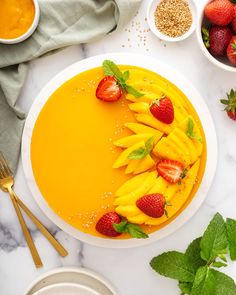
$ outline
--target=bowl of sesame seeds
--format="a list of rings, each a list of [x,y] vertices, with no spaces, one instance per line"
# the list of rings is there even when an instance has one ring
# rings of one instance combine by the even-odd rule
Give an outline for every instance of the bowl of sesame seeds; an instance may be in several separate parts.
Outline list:
[[[159,38],[165,41],[172,42],[181,41],[189,37],[194,31],[196,27],[197,19],[197,9],[194,0],[154,0],[150,2],[147,13],[147,18],[149,26],[152,32]]]

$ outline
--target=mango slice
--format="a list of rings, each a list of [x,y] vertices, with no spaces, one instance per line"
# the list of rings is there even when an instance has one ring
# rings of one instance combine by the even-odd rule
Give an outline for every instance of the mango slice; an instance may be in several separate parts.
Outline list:
[[[181,129],[177,128],[173,131],[173,134],[175,134],[179,141],[180,142],[186,146],[189,152],[190,156],[190,164],[194,163],[197,159],[198,158],[198,154],[196,149],[194,145],[192,140],[181,130]]]
[[[148,113],[149,111],[150,104],[146,102],[137,102],[135,103],[129,104],[129,109],[132,111],[140,113]]]
[[[150,217],[143,213],[140,213],[139,215],[128,217],[128,221],[132,223],[139,224],[140,224],[140,225],[145,223]]]
[[[139,164],[134,171],[134,174],[138,174],[148,170],[154,167],[155,166],[155,162],[154,161],[150,155],[147,155],[146,157],[141,160]]]
[[[114,204],[115,206],[122,205],[131,205],[136,203],[137,199],[138,199],[144,195],[153,185],[155,181],[157,176],[157,172],[155,171],[151,172],[150,171],[146,179],[134,190],[122,196],[115,199]]]
[[[168,125],[169,124],[165,124],[158,120],[156,118],[149,114],[136,114],[135,116],[138,122],[143,123],[149,126],[157,129],[166,134],[168,134],[172,131],[175,126],[174,127],[173,123]]]
[[[145,147],[145,142],[143,141],[141,141],[137,143],[128,148],[121,153],[113,165],[112,168],[119,168],[123,166],[125,166],[129,164],[130,160],[128,157],[130,153],[139,148],[144,147]]]
[[[202,138],[202,136],[200,130],[195,121],[191,115],[188,115],[186,119],[181,122],[178,126],[182,131],[186,133],[188,128],[188,123],[189,119],[193,121],[194,124],[193,131],[201,140]],[[193,144],[194,144],[197,151],[198,156],[200,156],[202,153],[203,146],[202,142],[201,142],[197,140],[193,140]]]
[[[120,215],[128,217],[131,217],[136,216],[142,213],[136,205],[122,205],[117,207],[116,207],[115,211]]]
[[[131,122],[133,123],[125,123],[127,124],[123,125],[135,133],[138,134],[146,133],[151,134],[154,136],[157,141],[163,136],[163,133],[153,128],[140,123],[135,123]]]
[[[143,134],[138,134],[132,135],[119,139],[112,143],[116,146],[124,148],[127,148],[141,141],[142,141],[146,142],[149,138],[153,137],[153,134],[147,133],[141,133]]]
[[[143,160],[130,160],[129,165],[128,163],[127,167],[125,171],[125,175],[126,174],[134,173],[134,172],[141,162]]]
[[[151,194],[156,193],[163,194],[163,196],[166,189],[168,186],[167,180],[166,182],[160,175],[155,182],[153,186],[148,192],[148,194]]]
[[[180,159],[180,157],[178,153],[175,148],[173,149],[169,143],[168,139],[166,138],[162,138],[157,144],[154,148],[152,152],[154,152],[152,153],[158,157],[162,157],[160,158],[175,160]]]
[[[162,138],[156,145],[153,150],[153,153],[157,156],[163,158],[175,160],[179,161],[185,165],[186,166],[192,164],[198,159],[199,155],[197,150],[196,147],[193,142],[181,129],[177,128],[175,128],[166,138]]]
[[[122,196],[123,195],[127,194],[133,191],[138,187],[140,183],[143,183],[148,176],[149,174],[149,172],[145,172],[143,173],[133,177],[127,181],[115,192],[115,196],[118,197]]]

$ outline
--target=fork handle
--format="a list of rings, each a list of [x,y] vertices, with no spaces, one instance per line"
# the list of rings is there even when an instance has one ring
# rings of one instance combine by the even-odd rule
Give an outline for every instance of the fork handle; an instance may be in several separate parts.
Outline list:
[[[43,266],[42,262],[35,245],[31,235],[28,229],[22,214],[21,212],[15,196],[15,194],[11,187],[8,187],[8,191],[9,193],[13,204],[17,215],[22,229],[24,235],[29,248],[33,259],[36,267],[38,268]]]
[[[52,235],[44,226],[40,221],[30,210],[21,200],[15,193],[15,197],[17,201],[20,206],[28,216],[38,228],[41,232],[48,240],[58,253],[63,257],[67,256],[68,254],[68,253],[64,247],[55,239]]]

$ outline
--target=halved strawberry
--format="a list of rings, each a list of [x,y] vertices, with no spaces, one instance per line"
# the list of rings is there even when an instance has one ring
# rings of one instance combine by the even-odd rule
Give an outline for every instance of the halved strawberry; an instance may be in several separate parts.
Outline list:
[[[184,166],[180,162],[173,160],[166,159],[161,161],[157,164],[157,170],[160,175],[161,176],[167,181],[170,183],[176,183],[180,181],[181,179],[182,174],[184,170]]]
[[[143,212],[147,215],[153,218],[158,218],[164,215],[165,211],[165,207],[166,203],[165,197],[161,194],[155,193],[157,194],[151,194],[145,195],[137,200],[136,202],[136,206]]]
[[[109,212],[102,216],[98,221],[96,225],[96,230],[100,233],[109,237],[115,237],[121,235],[121,233],[118,233],[115,229],[113,225],[114,224],[119,224],[121,221],[121,219],[119,215],[115,212]]]
[[[149,109],[153,116],[159,120],[160,121],[166,124],[170,124],[173,122],[174,118],[174,110],[173,105],[169,97],[165,96],[161,98],[153,101]]]
[[[116,80],[113,76],[108,76],[104,78],[103,78],[98,85],[98,86],[96,90],[96,97],[101,100],[108,102],[113,102],[118,100],[122,95],[122,91]]]

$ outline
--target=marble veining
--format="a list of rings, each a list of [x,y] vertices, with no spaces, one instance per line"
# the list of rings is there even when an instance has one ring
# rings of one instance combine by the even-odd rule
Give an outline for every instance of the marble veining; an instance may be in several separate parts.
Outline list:
[[[235,74],[226,72],[209,63],[198,48],[196,35],[192,35],[189,39],[177,44],[170,44],[160,41],[149,31],[145,17],[147,7],[149,0],[144,0],[137,15],[122,31],[107,36],[99,41],[84,45],[73,46],[31,62],[29,68],[29,74],[18,105],[27,113],[38,93],[49,80],[65,67],[86,57],[109,52],[129,52],[146,54],[165,62],[175,68],[188,78],[199,91],[207,104],[212,115],[217,131],[219,150],[219,160],[216,175],[210,191],[206,200],[194,217],[174,234],[162,240],[147,246],[134,249],[120,250],[98,248],[79,242],[60,230],[46,218],[35,203],[28,189],[25,181],[21,161],[16,173],[15,189],[20,197],[55,235],[68,250],[70,254],[65,258],[61,258],[48,242],[35,228],[33,224],[28,223],[37,247],[44,263],[44,268],[36,270],[33,264],[10,200],[4,193],[0,192],[0,295],[25,295],[23,290],[39,275],[58,266],[84,266],[99,272],[110,280],[120,295],[153,295],[154,292],[167,295],[178,295],[179,293],[175,282],[159,276],[150,269],[149,262],[152,257],[168,250],[176,249],[182,252],[194,238],[200,236],[215,212],[219,212],[226,217],[236,218],[236,212],[235,208],[236,198],[235,168],[236,162],[236,141],[234,140],[236,131],[236,124],[227,118],[219,101],[231,87],[235,87]],[[236,263],[230,263],[226,272],[236,280]],[[204,4],[205,0],[195,1],[200,8]]]

